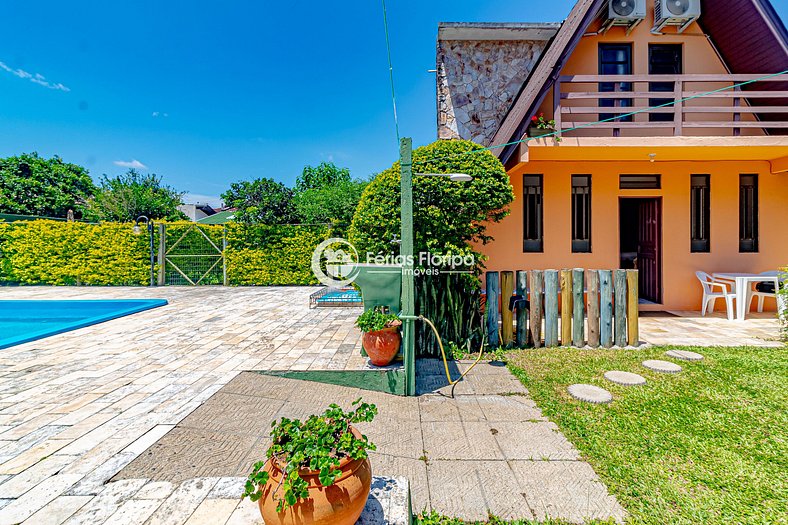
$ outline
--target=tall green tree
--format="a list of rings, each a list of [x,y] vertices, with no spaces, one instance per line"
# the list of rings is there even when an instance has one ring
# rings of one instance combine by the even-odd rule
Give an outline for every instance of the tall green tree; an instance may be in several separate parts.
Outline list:
[[[72,209],[77,217],[81,216],[83,202],[89,198],[96,189],[86,169],[78,165],[64,162],[58,155],[46,160],[34,152],[17,156],[0,159],[0,213],[32,215],[63,218],[67,216],[68,209]]]
[[[338,167],[332,163],[324,162],[316,166],[306,166],[297,180],[294,201],[295,211],[301,223],[314,224],[333,222],[342,225],[349,225],[367,182],[352,180],[349,169]]]
[[[226,205],[237,209],[235,216],[237,221],[246,223],[269,224],[285,224],[298,222],[293,205],[293,191],[281,183],[268,178],[259,178],[254,180],[232,183],[229,190],[223,193],[221,197]]]
[[[438,255],[461,255],[472,254],[476,256],[477,269],[481,268],[481,254],[472,246],[489,242],[493,239],[487,232],[487,226],[503,219],[509,212],[508,206],[514,199],[513,190],[504,167],[495,155],[472,142],[460,140],[441,140],[413,150],[413,171],[424,173],[465,173],[474,177],[471,182],[453,182],[443,177],[413,177],[414,253],[427,252]],[[396,248],[390,241],[400,234],[400,165],[397,161],[392,167],[380,173],[366,188],[354,216],[349,232],[349,239],[360,253],[367,252],[393,254]]]
[[[143,215],[152,220],[180,220],[186,218],[184,214],[177,209],[182,202],[182,193],[162,183],[162,178],[154,174],[143,174],[134,169],[129,169],[126,173],[112,177],[103,176],[95,196],[88,200],[85,210],[85,217],[91,220],[104,221],[130,222]]]
[[[297,179],[295,189],[298,194],[309,190],[323,188],[351,181],[351,175],[349,169],[337,167],[333,162],[322,162],[317,166],[304,166],[302,173]]]
[[[352,219],[367,182],[349,180],[335,183],[325,187],[310,189],[296,194],[294,200],[295,209],[301,223],[309,224],[336,223],[342,225],[349,225]]]

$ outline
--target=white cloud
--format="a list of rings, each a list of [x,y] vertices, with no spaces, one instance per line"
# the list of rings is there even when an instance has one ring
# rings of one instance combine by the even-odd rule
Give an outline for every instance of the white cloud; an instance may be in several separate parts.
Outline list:
[[[71,90],[61,83],[53,83],[49,81],[42,75],[38,73],[33,74],[21,69],[13,69],[0,60],[0,69],[4,70],[22,79],[27,79],[34,83],[51,89],[65,92],[69,92]]]
[[[115,160],[113,163],[118,166],[127,168],[142,169],[148,169],[148,167],[139,161],[134,159],[130,161]]]
[[[165,118],[169,117],[168,113],[165,112],[155,111],[151,114],[153,118],[157,118],[162,117],[160,118]]]

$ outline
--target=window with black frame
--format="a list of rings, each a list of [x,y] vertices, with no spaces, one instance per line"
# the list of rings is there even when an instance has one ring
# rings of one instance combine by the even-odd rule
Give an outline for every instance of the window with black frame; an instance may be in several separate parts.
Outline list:
[[[675,75],[682,74],[682,48],[681,44],[649,44],[649,74],[658,75]],[[649,85],[649,91],[654,92],[674,92],[675,87],[673,82],[651,82]],[[661,113],[649,112],[649,120],[653,122],[657,122],[674,121],[674,113]],[[654,107],[674,101],[674,96],[668,98],[649,98],[649,106]],[[671,109],[674,106],[664,106]]]
[[[524,209],[523,252],[543,252],[543,192],[542,175],[523,175],[523,203]]]
[[[739,202],[739,252],[758,252],[758,178],[757,174],[741,174],[740,179]]]
[[[591,175],[572,175],[572,182],[571,195],[572,203],[571,207],[572,217],[572,253],[591,253]]]
[[[599,75],[632,75],[632,44],[600,44],[598,49],[599,55]],[[599,92],[625,92],[634,90],[631,82],[601,82],[599,86]],[[632,99],[599,99],[599,107],[631,107],[633,103]],[[599,113],[599,120],[612,119],[621,113]],[[632,115],[618,118],[613,122],[632,122]]]
[[[710,175],[691,175],[690,193],[691,217],[691,252],[698,253],[710,252]]]

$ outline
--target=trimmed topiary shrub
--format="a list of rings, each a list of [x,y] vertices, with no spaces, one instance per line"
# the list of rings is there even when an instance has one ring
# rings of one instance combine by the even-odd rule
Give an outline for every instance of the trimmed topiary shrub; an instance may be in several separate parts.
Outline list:
[[[509,212],[508,207],[514,197],[509,178],[503,166],[493,153],[472,142],[457,140],[441,140],[413,150],[413,173],[465,173],[474,177],[471,182],[452,182],[447,177],[413,177],[414,239],[415,264],[419,267],[419,253],[430,253],[434,255],[474,255],[476,263],[472,270],[478,275],[483,267],[483,258],[473,245],[486,243],[493,239],[487,234],[487,224],[502,220]],[[416,312],[430,319],[437,327],[445,344],[450,342],[466,351],[476,351],[481,340],[480,283],[472,274],[441,274],[437,275],[419,275],[416,279]],[[390,240],[400,235],[400,166],[399,162],[379,174],[365,189],[348,233],[362,260],[367,253],[397,255],[399,247]],[[422,323],[416,323],[416,337],[418,356],[440,356],[436,339],[429,328]]]
[[[472,249],[471,243],[487,243],[492,239],[487,233],[487,223],[500,221],[509,213],[508,206],[514,199],[513,191],[504,167],[493,153],[470,141],[454,140],[441,140],[413,150],[413,173],[464,173],[474,176],[471,182],[453,182],[443,177],[413,177],[414,247],[415,253],[428,252],[438,255],[474,254],[481,265],[481,254]],[[363,259],[364,253],[397,254],[398,247],[391,240],[400,234],[400,165],[397,161],[392,167],[380,173],[365,189],[348,232],[349,239],[354,245]]]

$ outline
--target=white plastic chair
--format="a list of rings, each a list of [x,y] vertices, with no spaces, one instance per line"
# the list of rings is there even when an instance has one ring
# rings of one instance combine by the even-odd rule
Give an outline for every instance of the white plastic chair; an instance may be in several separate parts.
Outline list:
[[[762,292],[758,290],[754,288],[752,290],[748,290],[748,299],[747,308],[750,312],[752,305],[752,301],[756,296],[758,299],[758,303],[757,312],[763,312],[764,300],[767,297],[771,297],[776,299],[776,289],[774,293],[768,292]],[[767,271],[765,272],[761,272],[761,275],[773,277],[778,275],[780,273],[776,271]],[[779,279],[777,284],[780,284]]]
[[[727,315],[729,320],[734,320],[734,308],[733,303],[735,299],[735,294],[731,291],[729,291],[727,283],[719,282],[706,272],[700,271],[696,271],[696,276],[702,284],[703,290],[702,308],[701,315],[704,317],[710,302],[712,307],[708,311],[713,312],[717,298],[722,298],[726,301]]]

